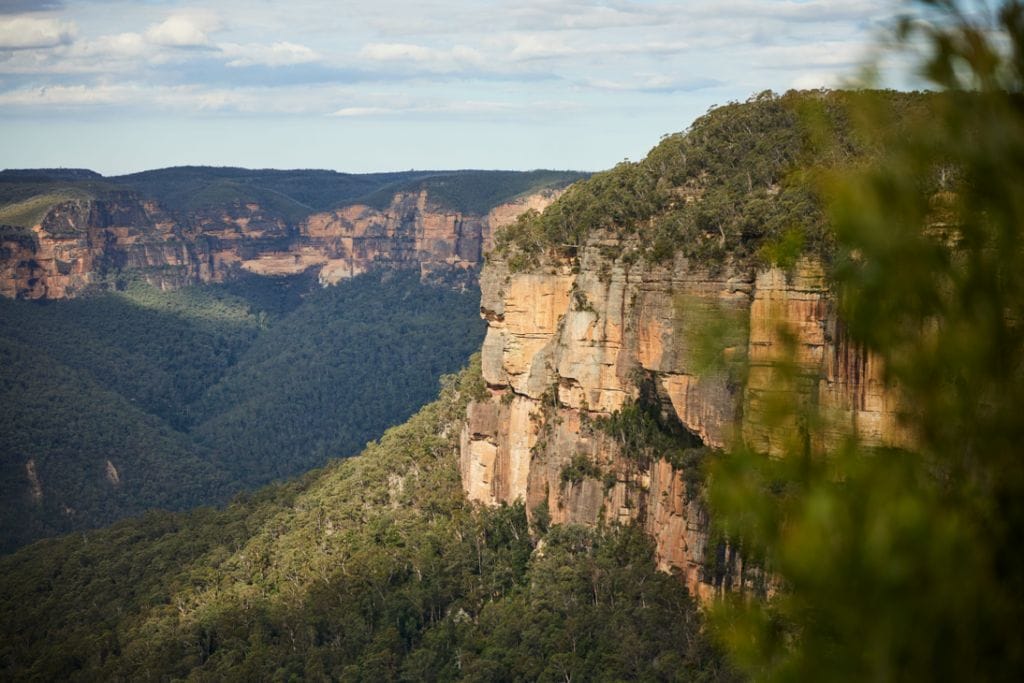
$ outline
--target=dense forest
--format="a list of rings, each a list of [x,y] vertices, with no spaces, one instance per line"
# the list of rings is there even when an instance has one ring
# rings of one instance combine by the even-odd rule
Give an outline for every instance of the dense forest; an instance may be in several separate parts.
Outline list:
[[[459,429],[468,398],[484,390],[476,359],[467,372],[444,379],[441,397],[357,457],[235,499],[223,510],[200,509],[189,513],[151,513],[99,531],[40,542],[0,562],[0,675],[7,679],[82,680],[280,680],[407,681],[734,680],[734,676],[701,631],[697,612],[679,579],[655,571],[650,541],[639,528],[529,527],[522,506],[482,509],[465,502],[457,470]]]
[[[787,262],[803,251],[829,258],[835,245],[820,197],[827,170],[870,162],[882,153],[882,147],[851,116],[851,112],[877,111],[894,137],[916,128],[928,115],[936,95],[890,91],[791,91],[779,96],[767,90],[743,102],[717,107],[695,121],[686,131],[665,136],[642,161],[621,163],[569,188],[547,212],[525,214],[498,239],[497,250],[516,269],[535,264],[549,249],[579,246],[595,231],[604,230],[619,236],[643,235],[637,254],[660,262],[679,254],[713,264],[727,258],[743,263]]]
[[[92,295],[69,301],[35,302],[0,300],[0,450],[3,454],[0,529],[4,552],[42,536],[104,524],[151,507],[178,509],[223,501],[235,491],[304,472],[333,458],[353,455],[390,425],[398,423],[436,395],[438,377],[461,366],[482,340],[483,325],[477,314],[478,294],[420,285],[416,272],[367,275],[331,288],[318,288],[310,277],[266,278],[251,276],[230,283],[161,291],[124,276]]]

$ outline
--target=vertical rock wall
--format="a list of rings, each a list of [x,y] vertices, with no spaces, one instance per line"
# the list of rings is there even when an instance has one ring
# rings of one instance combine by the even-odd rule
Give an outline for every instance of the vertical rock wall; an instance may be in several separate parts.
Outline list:
[[[470,405],[462,439],[461,462],[463,484],[469,498],[491,505],[523,499],[529,511],[546,504],[553,523],[639,522],[654,538],[660,568],[680,571],[693,592],[703,597],[744,579],[739,559],[726,558],[734,572],[714,577],[708,570],[708,520],[694,489],[694,473],[661,459],[648,466],[626,456],[617,440],[594,424],[638,397],[644,386],[664,415],[694,442],[720,449],[738,437],[768,453],[783,451],[796,428],[766,417],[777,405],[816,404],[832,426],[816,437],[832,442],[856,427],[867,444],[902,445],[910,440],[898,424],[896,392],[884,385],[878,360],[847,342],[836,316],[820,265],[804,261],[789,273],[774,269],[756,272],[727,264],[713,269],[679,258],[667,265],[650,265],[629,256],[636,246],[605,235],[590,240],[577,254],[567,254],[531,271],[514,273],[499,259],[490,260],[481,274],[482,315],[488,322],[481,367],[492,398]],[[571,476],[574,461],[591,464],[587,476]],[[780,362],[791,370],[780,374]]]
[[[494,228],[514,220],[523,210],[545,208],[559,193],[548,190],[495,207],[486,215],[464,214],[439,207],[424,192],[396,194],[387,209],[379,210],[363,205],[350,205],[330,212],[314,214],[294,226],[257,204],[234,204],[175,217],[165,213],[157,204],[129,195],[114,200],[72,200],[55,205],[32,230],[32,239],[0,233],[0,296],[34,299],[71,297],[110,271],[133,269],[159,287],[174,287],[197,282],[219,282],[243,271],[269,276],[298,274],[314,268],[322,284],[331,284],[377,268],[418,268],[424,280],[475,279]]]

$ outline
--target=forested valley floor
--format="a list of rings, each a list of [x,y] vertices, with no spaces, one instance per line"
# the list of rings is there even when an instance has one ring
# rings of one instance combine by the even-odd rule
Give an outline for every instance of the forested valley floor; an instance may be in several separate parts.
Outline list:
[[[8,552],[38,538],[102,525],[151,508],[182,510],[198,505],[224,503],[236,492],[300,474],[333,458],[353,456],[390,426],[401,422],[436,395],[438,378],[461,367],[479,346],[484,327],[478,316],[478,290],[460,292],[420,284],[417,272],[368,274],[332,287],[320,288],[310,276],[275,278],[246,276],[229,283],[160,291],[126,275],[110,281],[105,289],[74,300],[42,302],[0,300],[0,551]]]

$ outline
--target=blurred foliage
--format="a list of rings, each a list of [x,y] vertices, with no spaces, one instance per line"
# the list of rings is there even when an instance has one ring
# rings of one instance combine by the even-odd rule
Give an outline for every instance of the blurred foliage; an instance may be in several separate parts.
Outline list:
[[[321,466],[328,458],[350,455],[435,396],[437,377],[459,367],[479,345],[483,332],[475,289],[463,293],[419,284],[417,272],[369,275],[328,288],[316,287],[315,277],[263,278],[254,276],[226,284],[161,291],[123,273],[108,283],[109,289],[68,301],[35,302],[0,300],[0,470],[0,551],[6,552],[35,539],[75,529],[91,528],[152,507],[175,509],[223,502],[231,493]],[[33,498],[27,462],[32,461],[43,497]],[[107,461],[120,473],[116,486],[107,477]]]
[[[738,664],[758,680],[1019,680],[1024,673],[1024,468],[1022,461],[1024,385],[1024,115],[1024,6],[1017,0],[987,5],[940,0],[917,3],[918,12],[900,22],[896,45],[922,54],[922,75],[943,92],[931,99],[931,115],[918,118],[911,130],[894,130],[885,112],[868,99],[852,101],[850,120],[883,151],[866,163],[820,176],[820,187],[836,232],[834,271],[841,316],[852,339],[877,355],[906,408],[905,423],[915,442],[913,453],[865,448],[854,439],[825,453],[812,436],[822,417],[797,408],[794,446],[781,458],[769,458],[741,447],[712,466],[710,497],[719,525],[750,554],[763,554],[778,583],[776,596],[765,603],[736,595],[716,607],[716,630]],[[828,125],[817,132],[828,143]]]
[[[466,372],[443,379],[441,397],[355,458],[334,462],[297,480],[241,496],[221,511],[202,509],[183,514],[151,513],[99,531],[40,542],[0,561],[0,676],[7,680],[155,680],[526,681],[585,680],[716,681],[736,679],[701,631],[698,614],[679,579],[656,571],[651,542],[640,528],[529,530],[523,506],[480,508],[465,501],[458,472],[458,442],[468,400],[482,390],[478,356]]]
[[[921,93],[816,91],[776,94],[766,90],[744,102],[717,107],[695,121],[687,131],[667,136],[640,162],[625,162],[574,185],[544,213],[530,212],[496,235],[496,250],[516,271],[531,267],[555,249],[582,245],[595,231],[606,231],[621,238],[644,235],[638,246],[644,257],[658,262],[681,254],[711,265],[729,259],[741,264],[792,263],[798,253],[811,253],[827,259],[833,252],[833,238],[814,186],[819,173],[831,167],[871,161],[884,150],[868,136],[864,136],[847,118],[851,101],[869,100],[888,116],[890,127],[909,131],[928,111],[930,96]],[[826,150],[816,132],[822,122],[833,130]]]

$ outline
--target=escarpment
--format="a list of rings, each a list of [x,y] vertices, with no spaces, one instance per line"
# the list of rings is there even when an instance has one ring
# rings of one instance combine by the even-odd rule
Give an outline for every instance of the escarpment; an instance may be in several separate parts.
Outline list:
[[[846,339],[820,264],[807,258],[788,271],[727,263],[713,267],[680,256],[662,265],[635,258],[639,238],[594,233],[577,250],[566,248],[540,266],[516,273],[502,257],[494,256],[483,269],[481,314],[489,323],[482,353],[482,371],[491,396],[470,405],[461,444],[461,476],[468,497],[491,505],[523,499],[532,515],[548,514],[552,523],[638,522],[655,539],[659,567],[681,572],[692,593],[702,597],[752,581],[741,560],[710,536],[708,517],[700,498],[698,466],[703,453],[742,441],[766,453],[780,452],[799,430],[771,413],[779,405],[814,405],[826,426],[813,436],[833,444],[855,430],[866,444],[900,446],[911,439],[897,419],[897,392],[884,384],[878,360]],[[656,421],[668,438],[665,450],[649,436]]]
[[[56,203],[30,229],[0,230],[0,295],[11,298],[54,299],[72,297],[112,273],[130,269],[161,289],[203,282],[221,282],[245,271],[268,276],[297,274],[313,269],[322,284],[331,284],[377,268],[419,269],[423,280],[457,281],[475,278],[485,249],[490,246],[492,230],[528,208],[542,209],[557,196],[558,190],[544,190],[493,206],[488,213],[476,214],[445,208],[424,190],[396,193],[384,209],[353,203],[330,211],[313,213],[295,223],[256,202],[237,202],[185,212],[167,210],[157,202],[129,192],[103,199],[72,199]]]

